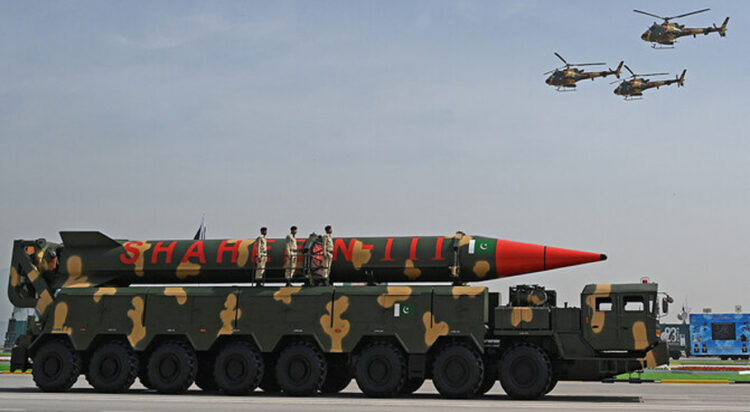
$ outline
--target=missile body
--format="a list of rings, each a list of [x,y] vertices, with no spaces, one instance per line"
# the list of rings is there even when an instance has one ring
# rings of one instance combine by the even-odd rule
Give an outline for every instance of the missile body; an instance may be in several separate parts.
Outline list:
[[[99,232],[61,232],[62,244],[49,243],[42,239],[35,241],[15,241],[9,295],[20,294],[19,286],[43,278],[51,291],[63,287],[126,286],[131,284],[244,283],[253,282],[257,250],[253,239],[193,240],[114,240]],[[604,260],[606,255],[477,236],[468,236],[460,232],[453,236],[370,237],[351,237],[335,238],[330,279],[335,282],[364,282],[371,280],[378,282],[476,282]],[[320,271],[323,251],[320,236],[313,234],[307,239],[298,239],[296,279],[303,280],[303,275]],[[286,262],[284,239],[268,239],[268,257],[265,277],[268,282],[282,281]]]

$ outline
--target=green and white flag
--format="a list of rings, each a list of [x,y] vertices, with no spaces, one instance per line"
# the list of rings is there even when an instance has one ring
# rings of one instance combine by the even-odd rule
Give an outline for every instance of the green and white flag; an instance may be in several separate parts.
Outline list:
[[[403,304],[399,303],[395,303],[394,306],[394,317],[408,317],[412,315],[413,311],[413,304],[409,303],[405,303]]]
[[[490,239],[472,239],[469,243],[469,247],[468,254],[488,254],[493,252],[495,244],[495,241]]]

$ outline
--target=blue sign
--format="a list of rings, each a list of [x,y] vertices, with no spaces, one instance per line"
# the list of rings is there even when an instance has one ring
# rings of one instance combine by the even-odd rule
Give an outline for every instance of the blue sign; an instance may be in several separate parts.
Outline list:
[[[750,314],[690,314],[690,331],[691,351],[694,355],[713,356],[745,356],[750,355]]]

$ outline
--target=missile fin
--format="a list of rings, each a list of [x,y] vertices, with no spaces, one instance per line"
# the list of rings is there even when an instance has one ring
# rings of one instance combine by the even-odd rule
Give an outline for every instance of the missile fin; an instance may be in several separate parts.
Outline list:
[[[105,248],[109,249],[122,246],[119,242],[98,231],[61,231],[60,233],[64,246],[67,246],[77,248],[85,248],[89,247],[94,248]]]

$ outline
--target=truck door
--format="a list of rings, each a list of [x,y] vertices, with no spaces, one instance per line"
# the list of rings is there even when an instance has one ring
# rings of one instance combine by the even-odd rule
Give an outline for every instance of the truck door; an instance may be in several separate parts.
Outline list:
[[[646,296],[639,294],[622,294],[617,297],[619,313],[618,319],[619,349],[628,350],[642,350],[647,348],[650,343],[650,337],[655,337],[655,321],[651,318],[650,313],[649,302]]]
[[[586,296],[582,296],[584,300],[582,309],[583,323],[583,336],[587,340],[594,350],[617,350],[619,345],[619,329],[616,299],[616,295],[612,295],[609,290],[599,290]]]

